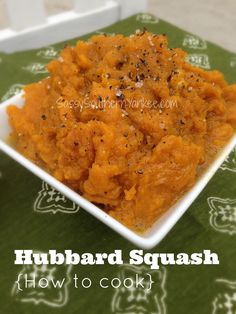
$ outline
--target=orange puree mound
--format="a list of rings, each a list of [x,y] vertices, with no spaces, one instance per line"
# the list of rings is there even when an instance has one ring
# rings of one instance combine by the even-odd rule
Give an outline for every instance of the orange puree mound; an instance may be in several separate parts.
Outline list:
[[[59,58],[48,64],[49,77],[37,83],[25,87],[25,105],[21,110],[12,105],[8,109],[9,118],[13,130],[12,137],[18,150],[36,163],[43,167],[59,180],[100,206],[107,212],[130,228],[140,231],[145,230],[185,192],[194,184],[201,170],[208,165],[216,153],[232,137],[236,123],[236,85],[229,86],[220,72],[216,71],[208,72],[192,66],[185,61],[186,54],[180,49],[168,49],[167,37],[143,31],[129,37],[120,35],[109,37],[104,35],[94,36],[88,42],[79,41],[75,47],[65,47]]]

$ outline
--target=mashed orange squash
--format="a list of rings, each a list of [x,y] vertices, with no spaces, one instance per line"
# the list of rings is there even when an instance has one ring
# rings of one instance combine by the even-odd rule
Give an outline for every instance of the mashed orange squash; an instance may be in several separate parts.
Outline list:
[[[220,71],[205,71],[186,62],[186,53],[180,49],[169,49],[166,36],[139,31],[130,37],[98,35],[85,42],[80,40],[75,47],[65,47],[58,58],[48,64],[49,77],[39,82],[25,87],[25,104],[22,110],[13,105],[8,108],[9,119],[13,130],[11,135],[18,150],[30,159],[44,168],[59,180],[102,208],[111,215],[130,228],[140,231],[145,230],[185,192],[194,184],[198,175],[209,163],[220,148],[226,144],[234,132],[236,124],[236,85],[228,85]]]

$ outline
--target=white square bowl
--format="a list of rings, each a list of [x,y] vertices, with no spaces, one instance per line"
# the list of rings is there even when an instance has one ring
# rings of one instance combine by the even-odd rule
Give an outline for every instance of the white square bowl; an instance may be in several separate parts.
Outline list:
[[[65,185],[60,182],[48,173],[27,159],[19,153],[8,143],[7,139],[11,131],[8,121],[8,116],[6,112],[7,105],[14,104],[21,108],[24,105],[23,92],[0,104],[0,150],[1,150],[30,171],[74,202],[101,221],[135,245],[144,249],[151,249],[161,241],[177,222],[197,197],[207,184],[220,166],[231,151],[236,145],[236,135],[234,135],[228,144],[217,155],[212,163],[197,181],[193,187],[173,206],[160,217],[149,230],[142,234],[136,233],[123,225],[96,206]]]

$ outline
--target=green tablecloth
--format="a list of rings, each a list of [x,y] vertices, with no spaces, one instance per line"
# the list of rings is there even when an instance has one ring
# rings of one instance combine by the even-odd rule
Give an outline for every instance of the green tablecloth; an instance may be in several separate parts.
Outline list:
[[[77,252],[111,252],[116,249],[122,249],[125,257],[134,246],[61,195],[2,153],[0,153],[0,271],[0,313],[6,314],[35,313],[57,313],[146,314],[186,314],[236,314],[236,160],[236,149],[234,151],[191,207],[167,236],[152,252],[185,252],[190,253],[210,249],[219,254],[220,266],[165,266],[153,273],[156,282],[147,296],[142,289],[103,289],[97,285],[99,278],[106,277],[110,279],[127,275],[131,278],[136,273],[144,273],[148,271],[147,267],[139,267],[132,269],[127,266],[70,266],[24,267],[14,265],[14,249],[33,249],[43,253],[53,248],[59,251],[71,249]],[[189,62],[206,69],[220,69],[230,83],[236,81],[236,55],[148,14],[139,14],[102,30],[108,33],[122,33],[126,35],[144,27],[153,32],[167,34],[171,47],[182,47],[189,52]],[[20,90],[23,85],[47,76],[45,64],[57,55],[63,43],[42,49],[11,54],[0,54],[0,99],[5,100]],[[66,281],[62,289],[44,288],[27,288],[22,292],[17,290],[15,282],[19,273],[36,274],[36,278],[51,276],[55,278],[65,277]],[[86,289],[79,285],[76,289],[72,283],[73,274],[78,274],[79,280],[89,276],[93,281],[93,287]],[[72,40],[68,42],[72,44],[77,40]]]

